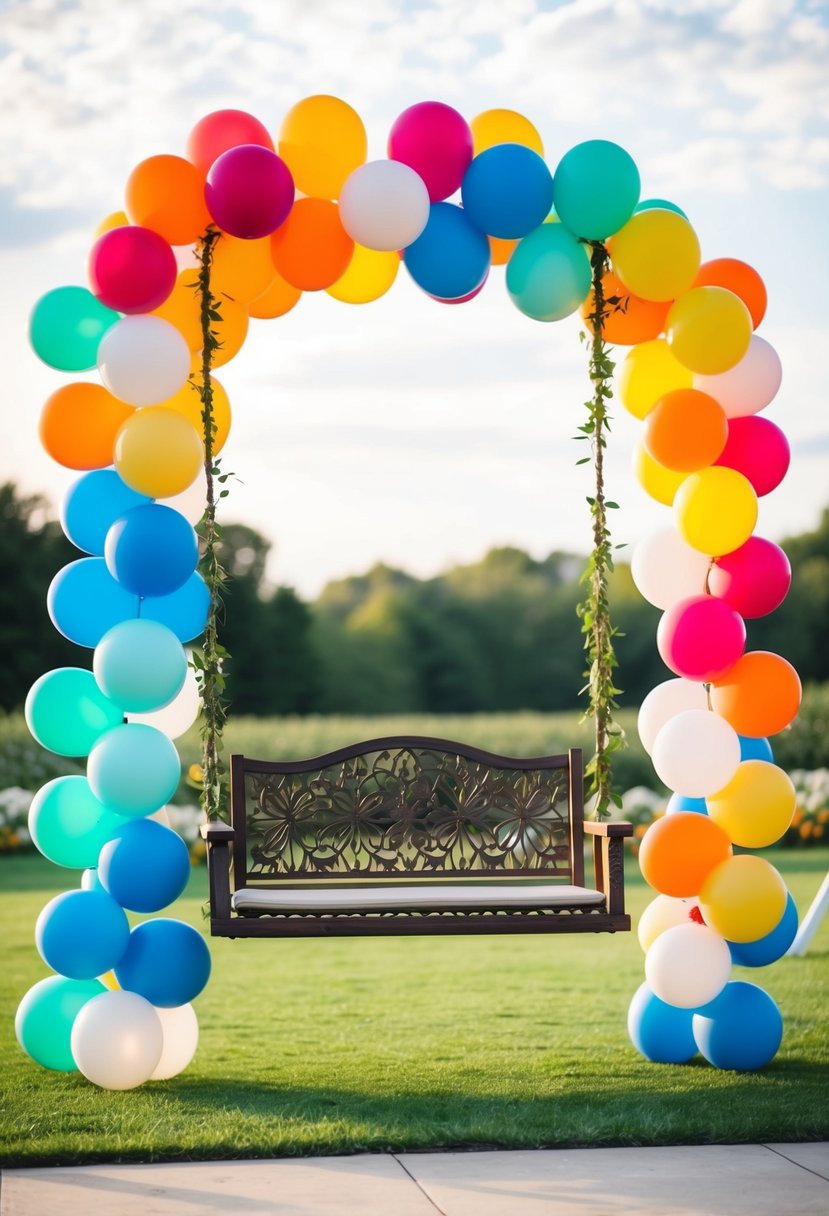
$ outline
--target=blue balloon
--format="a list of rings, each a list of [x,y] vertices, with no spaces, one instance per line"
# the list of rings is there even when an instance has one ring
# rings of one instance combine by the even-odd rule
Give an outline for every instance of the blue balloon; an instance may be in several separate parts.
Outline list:
[[[743,943],[728,942],[733,962],[739,965],[751,967],[766,966],[776,961],[786,953],[796,937],[799,923],[797,908],[791,893],[788,893],[786,907],[778,925],[763,937],[751,942]]]
[[[553,199],[553,178],[545,162],[534,150],[521,145],[508,143],[489,147],[473,159],[465,175],[462,186],[463,207],[471,222],[482,231],[497,238],[512,239],[523,237],[543,223],[551,208]]]
[[[441,299],[458,299],[474,291],[484,280],[490,265],[490,247],[486,236],[473,225],[460,207],[443,201],[431,204],[429,218],[423,232],[404,252],[404,262],[414,281],[427,293]]]
[[[53,579],[47,594],[47,607],[50,618],[56,629],[75,644],[93,649],[109,629],[122,621],[136,617],[139,612],[139,598],[127,591],[111,576],[102,557],[87,557],[72,562],[62,568]]]
[[[187,674],[187,656],[180,641],[170,629],[154,620],[135,619],[118,624],[104,636],[96,648],[93,659],[93,671],[98,685],[108,697],[129,713],[151,712],[168,704],[181,690]]]
[[[685,811],[707,815],[708,811],[707,804],[704,798],[698,798],[682,795],[677,793],[673,793],[666,806],[666,814],[670,814]]]
[[[41,911],[35,926],[36,946],[43,960],[56,972],[73,979],[90,979],[106,973],[120,961],[129,943],[129,924],[122,908],[107,893],[91,890],[75,890],[56,896]]]
[[[635,208],[635,213],[653,209],[663,209],[672,211],[688,219],[687,214],[676,204],[667,200],[656,198],[640,201]]]
[[[738,736],[740,747],[740,756],[741,762],[749,760],[761,760],[766,762],[773,763],[774,759],[771,746],[767,738],[755,738]]]
[[[782,1018],[774,1000],[761,987],[741,981],[730,981],[716,999],[705,1008],[705,1012],[696,1012],[693,1017],[694,1038],[701,1053],[715,1067],[726,1070],[751,1071],[764,1067],[776,1054],[782,1038]]]
[[[96,469],[86,474],[71,485],[63,499],[60,514],[61,525],[65,534],[76,547],[90,554],[103,556],[106,535],[113,522],[130,509],[145,504],[152,503],[151,499],[127,486],[114,469]]]
[[[586,247],[561,223],[542,224],[519,242],[507,265],[506,284],[512,300],[525,315],[540,321],[555,321],[570,315],[580,307],[591,287],[591,267]]]
[[[147,913],[159,911],[177,899],[185,889],[190,875],[190,860],[186,844],[176,831],[148,818],[127,822],[102,848],[98,862],[98,875],[104,887],[121,906],[135,912]]]
[[[90,787],[97,798],[108,807],[124,817],[139,817],[153,813],[170,800],[176,790],[180,776],[181,766],[177,750],[169,737],[153,727],[142,723],[129,723],[114,728],[105,734],[91,749],[87,766],[87,776]]]
[[[661,1063],[684,1063],[698,1053],[692,1030],[693,1011],[668,1005],[654,994],[647,982],[643,982],[632,999],[628,1013],[628,1032],[635,1048],[649,1061]]]
[[[198,541],[192,525],[176,510],[158,503],[150,503],[129,510],[114,522],[107,533],[105,548],[106,563],[111,574],[129,591],[140,596],[165,596],[173,593],[183,586],[194,572],[198,559]]]
[[[203,632],[207,622],[210,600],[209,590],[200,574],[196,571],[182,587],[171,595],[160,597],[148,597],[141,602],[141,618],[160,622],[165,625],[183,642],[191,641]]]
[[[140,923],[131,931],[128,949],[114,971],[121,988],[138,993],[158,1008],[172,1008],[188,1003],[200,993],[208,981],[211,965],[209,949],[203,937],[192,927],[175,919],[157,918]]]

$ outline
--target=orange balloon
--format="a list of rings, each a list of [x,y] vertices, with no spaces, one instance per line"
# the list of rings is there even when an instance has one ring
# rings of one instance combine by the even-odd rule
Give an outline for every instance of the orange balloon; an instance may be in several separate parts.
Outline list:
[[[277,273],[271,255],[270,237],[247,240],[223,234],[220,240],[215,244],[211,272],[211,288],[215,295],[225,295],[238,303],[247,303],[264,293]]]
[[[217,306],[222,320],[211,322],[211,331],[219,341],[219,347],[212,352],[212,367],[219,367],[230,361],[239,351],[244,343],[249,327],[249,315],[246,307],[221,294]]]
[[[607,271],[602,280],[606,308],[603,326],[603,334],[606,341],[616,345],[633,345],[657,338],[663,331],[671,301],[649,301],[633,295],[612,271]],[[581,307],[581,313],[589,331],[594,332],[589,319],[595,308],[594,294],[592,289]]]
[[[301,290],[288,283],[275,271],[273,279],[265,292],[251,301],[248,307],[250,316],[259,319],[272,319],[283,315],[290,311],[300,299],[302,294]]]
[[[677,812],[660,818],[650,826],[643,837],[639,854],[640,869],[646,882],[663,894],[682,899],[697,895],[711,871],[732,855],[731,841],[726,832],[706,816],[693,812]]]
[[[201,313],[201,298],[198,289],[198,270],[183,270],[179,275],[172,293],[154,314],[168,321],[178,329],[193,352],[201,351],[203,343]],[[222,345],[213,352],[212,366],[220,366],[229,361],[239,350],[244,342],[248,327],[248,314],[246,308],[229,297],[216,292],[221,321],[210,320],[210,328]]]
[[[738,733],[748,737],[761,738],[778,733],[793,721],[799,709],[802,693],[801,682],[793,666],[779,655],[765,651],[751,651],[744,654],[711,688],[711,702],[713,710],[729,722]]]
[[[178,156],[163,154],[153,156],[141,162],[134,168],[127,181],[125,193],[126,209],[132,223],[145,226],[159,233],[172,245],[185,245],[195,241],[205,232],[212,221],[204,199],[205,175],[190,162]]]
[[[53,393],[44,404],[39,423],[39,433],[44,449],[56,462],[71,469],[84,470],[103,468],[112,464],[115,438],[123,423],[135,413],[135,408],[116,398],[101,385],[89,382],[78,382],[65,385]]]
[[[702,264],[693,286],[719,286],[729,290],[741,298],[751,314],[753,328],[756,329],[765,315],[767,304],[767,294],[764,282],[756,270],[745,262],[732,258],[718,258]]]
[[[167,408],[174,411],[188,419],[199,434],[203,437],[202,400],[200,390],[202,381],[200,367],[198,372],[189,379],[175,395],[158,406],[145,407],[149,409]],[[218,455],[227,440],[231,423],[231,410],[227,393],[222,384],[211,374],[212,396],[212,414],[215,427],[213,438],[213,452]]]
[[[692,388],[675,390],[663,396],[644,421],[644,444],[651,457],[664,467],[677,471],[692,472],[712,465],[724,449],[728,436],[728,423],[724,410],[714,398],[701,391]]]
[[[333,285],[346,271],[353,255],[354,243],[340,223],[338,204],[328,200],[308,197],[297,200],[287,219],[271,236],[274,263],[278,272],[289,284],[304,291],[323,290]]]
[[[519,240],[506,239],[488,236],[491,254],[491,265],[506,265],[510,257],[517,246]]]

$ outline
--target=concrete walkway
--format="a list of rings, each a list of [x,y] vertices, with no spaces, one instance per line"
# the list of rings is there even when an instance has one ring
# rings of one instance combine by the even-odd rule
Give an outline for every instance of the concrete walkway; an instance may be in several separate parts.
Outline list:
[[[0,1180],[0,1216],[249,1216],[601,1216],[802,1216],[829,1213],[829,1143],[724,1146],[591,1149],[374,1155],[304,1159],[6,1170]]]

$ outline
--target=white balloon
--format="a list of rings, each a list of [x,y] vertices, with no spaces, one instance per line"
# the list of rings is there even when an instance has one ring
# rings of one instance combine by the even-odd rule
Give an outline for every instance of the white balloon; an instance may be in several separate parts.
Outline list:
[[[180,691],[167,705],[155,710],[144,713],[127,714],[127,720],[131,723],[141,723],[154,727],[165,734],[171,739],[175,739],[185,733],[198,717],[201,707],[201,698],[193,669],[188,667],[184,683]]]
[[[172,1008],[154,1008],[160,1021],[163,1034],[163,1045],[160,1059],[149,1080],[164,1080],[172,1078],[184,1070],[192,1060],[198,1045],[199,1029],[197,1017],[191,1003]]]
[[[685,898],[677,898],[660,894],[644,909],[636,931],[640,946],[645,954],[658,936],[677,925],[690,923],[690,915],[693,909],[700,907],[697,897]]]
[[[198,474],[190,486],[173,496],[156,500],[162,505],[167,506],[177,511],[184,516],[191,525],[196,526],[203,517],[206,505],[206,487],[204,470],[200,469]]]
[[[646,537],[635,546],[631,562],[631,574],[634,582],[643,597],[658,608],[665,610],[680,600],[705,593],[706,579],[712,558],[689,546],[674,527],[666,527]]]
[[[421,177],[409,166],[395,160],[382,160],[367,163],[354,170],[343,185],[339,201],[339,214],[344,228],[356,242],[370,249],[388,251],[405,249],[423,232],[429,216],[430,202],[427,188]]]
[[[659,684],[646,695],[640,708],[637,722],[639,737],[646,752],[651,756],[656,738],[663,726],[672,718],[678,714],[691,709],[704,710],[708,708],[707,695],[703,684],[692,682],[682,678],[674,678]]]
[[[149,1080],[161,1058],[163,1043],[162,1026],[156,1010],[147,1000],[135,993],[120,990],[102,993],[87,1002],[76,1017],[71,1034],[71,1050],[79,1070],[89,1080],[103,1089],[118,1090],[131,1089]]]
[[[780,359],[773,347],[763,338],[755,334],[751,338],[748,352],[733,368],[717,375],[694,375],[694,387],[714,397],[722,407],[728,418],[758,413],[767,407],[778,392],[782,379],[782,367]]]
[[[685,796],[704,798],[724,788],[735,774],[741,758],[739,736],[724,718],[709,710],[691,709],[672,717],[660,730],[653,745],[652,760],[656,773],[668,788]]]
[[[107,330],[98,347],[98,368],[105,387],[122,401],[137,407],[159,404],[169,399],[186,383],[189,374],[191,354],[184,338],[174,326],[164,319],[148,314],[124,316]]]
[[[720,993],[728,981],[731,969],[731,953],[724,939],[707,926],[692,923],[671,927],[656,938],[647,953],[645,963],[646,978],[656,996],[670,1005],[681,1008],[695,1008],[706,1004]]]

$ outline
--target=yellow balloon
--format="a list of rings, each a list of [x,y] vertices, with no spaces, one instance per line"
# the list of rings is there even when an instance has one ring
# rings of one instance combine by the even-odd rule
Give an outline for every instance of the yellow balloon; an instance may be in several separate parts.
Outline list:
[[[353,108],[338,98],[327,95],[316,95],[304,99],[292,107],[283,121],[278,142],[278,153],[291,170],[297,189],[307,195],[327,199],[337,199],[347,177],[366,160],[367,138],[362,120]]]
[[[106,216],[97,226],[93,235],[97,238],[107,232],[117,228],[130,225],[129,219],[124,211],[115,211]]]
[[[290,284],[277,272],[265,292],[251,301],[248,307],[250,317],[261,319],[271,319],[284,315],[294,307],[302,295],[302,291]]]
[[[238,303],[246,304],[264,293],[277,273],[271,255],[271,243],[270,236],[259,239],[248,240],[222,234],[221,239],[215,244],[211,272],[211,288],[214,294],[226,296]]]
[[[396,251],[378,251],[355,244],[352,259],[345,273],[334,285],[327,289],[328,294],[339,301],[352,304],[363,304],[378,299],[390,289],[399,270],[401,259]]]
[[[160,406],[155,408],[140,409],[123,424],[116,438],[114,448],[114,464],[121,478],[133,489],[154,498],[172,497],[190,486],[197,476],[204,457],[202,441],[192,423],[175,410]]]
[[[99,977],[99,981],[108,989],[114,991],[119,991],[121,987],[112,969]]]
[[[771,932],[781,920],[787,903],[787,889],[779,872],[763,858],[748,854],[731,856],[713,869],[704,882],[699,895],[700,909],[706,924],[727,940],[739,943],[755,941]]]
[[[688,474],[670,469],[654,460],[644,447],[644,443],[640,441],[634,452],[634,472],[642,487],[653,499],[670,507]]]
[[[657,937],[669,929],[690,922],[692,910],[698,906],[698,901],[695,897],[685,898],[677,898],[660,894],[647,906],[641,916],[637,930],[639,944],[645,954]]]
[[[693,384],[693,374],[676,359],[664,339],[654,339],[634,346],[627,354],[621,365],[618,378],[619,397],[625,408],[636,418],[644,419],[666,393],[679,389],[690,388]]]
[[[672,300],[690,289],[699,270],[701,258],[699,241],[694,230],[686,218],[673,211],[657,208],[636,213],[608,242],[613,269],[628,289],[639,298],[657,301]]]
[[[775,764],[761,760],[748,760],[740,764],[734,776],[727,786],[714,796],[709,796],[707,803],[710,817],[726,831],[735,845],[753,849],[764,848],[776,842],[790,826],[796,807],[796,794],[794,786],[787,773]]]
[[[694,373],[705,375],[715,375],[727,371],[738,363],[748,350],[753,328],[751,314],[743,301],[733,292],[719,286],[702,286],[691,289],[674,302],[669,311],[666,323],[667,342],[676,358]]]
[[[751,535],[757,521],[758,509],[757,495],[752,485],[742,473],[724,466],[711,466],[688,475],[676,494],[674,508],[677,526],[682,537],[691,547],[703,553],[717,557],[730,553],[745,543]]]
[[[488,148],[499,144],[508,143],[524,145],[543,157],[544,153],[543,142],[535,126],[525,117],[519,113],[508,109],[492,109],[483,112],[474,118],[470,124],[473,137],[473,150],[476,155]]]
[[[177,393],[159,406],[147,407],[149,410],[170,409],[186,418],[195,429],[199,435],[203,437],[202,402],[200,391],[201,381],[201,367],[182,387]],[[213,441],[213,452],[218,455],[227,440],[231,423],[231,409],[227,393],[222,384],[211,374],[212,396],[212,414],[215,426]]]

